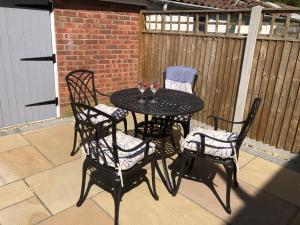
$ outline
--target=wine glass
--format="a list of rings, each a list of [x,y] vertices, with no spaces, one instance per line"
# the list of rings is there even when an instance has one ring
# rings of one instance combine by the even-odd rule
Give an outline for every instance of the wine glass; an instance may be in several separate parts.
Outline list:
[[[152,96],[152,100],[149,102],[153,103],[157,103],[157,102],[154,97],[155,97],[155,94],[159,88],[160,84],[158,81],[151,81],[149,86],[151,91],[153,95]]]
[[[141,98],[139,100],[140,103],[144,103],[145,101],[143,95],[143,94],[147,88],[147,83],[143,81],[139,81],[137,84],[138,90],[139,90],[141,94]]]

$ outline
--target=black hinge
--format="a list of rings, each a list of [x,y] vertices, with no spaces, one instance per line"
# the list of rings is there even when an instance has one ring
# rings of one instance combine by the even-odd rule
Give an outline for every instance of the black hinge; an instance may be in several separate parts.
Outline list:
[[[34,103],[25,105],[25,107],[29,107],[36,106],[46,105],[55,104],[57,107],[58,103],[58,99],[57,97],[53,100],[46,101]]]
[[[26,4],[27,3],[23,4],[15,4],[15,7],[18,7],[28,9],[43,10],[45,10],[51,12],[53,10],[53,6],[52,2],[48,2],[48,4],[28,4],[30,3]]]
[[[56,56],[54,53],[52,56],[40,57],[25,58],[21,58],[21,61],[53,61],[51,62],[56,63]]]

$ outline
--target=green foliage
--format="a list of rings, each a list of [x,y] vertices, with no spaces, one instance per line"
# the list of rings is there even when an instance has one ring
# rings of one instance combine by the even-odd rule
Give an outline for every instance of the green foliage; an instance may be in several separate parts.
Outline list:
[[[270,2],[277,3],[275,2],[282,3],[293,6],[300,7],[300,0],[263,0],[266,2]]]

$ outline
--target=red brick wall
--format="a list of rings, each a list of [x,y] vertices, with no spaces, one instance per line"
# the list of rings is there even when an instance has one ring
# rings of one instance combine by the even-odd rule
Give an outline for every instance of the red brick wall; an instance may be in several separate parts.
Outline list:
[[[59,5],[57,8],[54,3],[55,26],[57,49],[57,60],[59,83],[59,90],[61,111],[61,115],[65,116],[70,114],[70,109],[68,99],[68,92],[64,77],[71,71],[75,69],[88,69],[95,72],[95,81],[97,89],[105,93],[110,93],[122,89],[134,86],[137,80],[138,66],[139,34],[139,8],[132,6],[130,8],[123,5],[113,4],[93,3],[85,0],[84,5],[78,5],[73,8],[71,3],[67,7]]]

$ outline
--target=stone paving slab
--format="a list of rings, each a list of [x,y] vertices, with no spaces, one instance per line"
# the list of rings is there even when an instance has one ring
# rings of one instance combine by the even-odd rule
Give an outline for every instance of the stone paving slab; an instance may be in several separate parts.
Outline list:
[[[73,144],[73,135],[74,129],[72,125],[67,124],[67,125],[56,126],[54,127],[42,129],[41,130],[29,131],[22,134],[25,138],[53,163],[56,165],[60,165],[67,162],[74,160],[74,158],[80,158],[80,153],[72,157],[70,154]]]
[[[30,144],[22,135],[18,134],[12,134],[14,135],[9,135],[0,137],[0,152],[2,152],[18,148],[30,145]]]
[[[20,179],[25,177],[30,176],[44,170],[51,168],[53,165],[39,152],[35,148],[31,146],[28,146],[20,148],[0,153],[0,186]]]
[[[31,198],[0,211],[0,224],[3,225],[32,225],[37,223],[41,221],[50,216],[50,214],[43,206],[35,196]]]
[[[216,225],[225,225],[225,223],[221,220],[193,202],[180,195],[174,197],[169,194],[162,183],[157,179],[157,190],[159,197],[159,201],[155,201],[149,191],[147,186],[144,182],[123,196],[120,208],[120,224],[125,225],[168,225],[172,224],[177,225],[199,225],[203,224]],[[110,194],[106,192],[102,192],[94,197],[93,198],[99,205],[113,217],[114,215],[114,207],[113,200]]]
[[[54,168],[35,175],[30,177],[26,178],[26,181],[52,213],[52,214],[56,214],[60,212],[73,205],[75,205],[79,198],[81,188],[82,166],[82,161],[83,160],[79,159],[74,161]],[[91,189],[89,196],[92,196],[102,191],[99,187],[93,186]]]
[[[90,200],[86,200],[86,202],[80,207],[72,206],[74,207],[69,208],[58,214],[40,223],[37,224],[39,225],[113,225],[113,220],[108,214],[98,207],[95,203]]]
[[[291,203],[299,207],[300,205],[300,198],[295,196],[300,196],[300,173],[290,170],[260,158],[255,158],[251,163],[247,164],[244,168],[239,171],[239,177],[246,182],[272,194],[279,198]]]
[[[30,189],[25,183],[23,180],[19,180],[19,181],[3,186],[0,187],[0,200],[1,198],[0,205],[0,209],[2,209],[9,206],[22,201],[33,196],[34,195]]]

